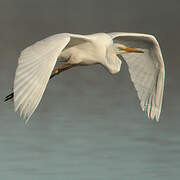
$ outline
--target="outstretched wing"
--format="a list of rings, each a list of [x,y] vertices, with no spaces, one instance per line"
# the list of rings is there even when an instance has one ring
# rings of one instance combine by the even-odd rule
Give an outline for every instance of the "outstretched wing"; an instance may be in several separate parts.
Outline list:
[[[49,37],[43,40],[39,41],[23,50],[19,58],[15,76],[14,85],[14,103],[15,111],[17,111],[23,119],[27,122],[30,117],[38,105],[44,92],[53,69],[56,63],[57,59],[61,52],[67,45],[72,46],[76,44],[82,43],[87,40],[84,36],[65,33],[63,34],[57,34]]]
[[[131,78],[137,91],[138,96],[140,100],[140,104],[142,108],[142,110],[146,112],[148,116],[152,119],[156,118],[158,122],[161,110],[163,95],[164,85],[165,71],[164,64],[160,48],[158,43],[154,36],[145,34],[131,33],[120,33],[111,33],[109,34],[112,38],[115,43],[119,43],[127,46],[131,48],[135,48],[142,49],[145,53],[126,53],[122,55],[128,66]]]

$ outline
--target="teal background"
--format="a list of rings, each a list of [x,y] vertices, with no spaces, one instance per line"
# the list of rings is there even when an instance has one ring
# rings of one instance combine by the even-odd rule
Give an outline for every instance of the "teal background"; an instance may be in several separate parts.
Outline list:
[[[29,1],[21,0],[0,0],[0,84],[1,88],[0,95],[1,99],[0,108],[0,179],[8,180],[12,179],[25,180],[54,180],[58,179],[65,180],[137,180],[162,180],[179,180],[180,176],[180,126],[179,113],[180,91],[179,74],[180,61],[179,57],[180,7],[180,1],[173,0],[169,1],[148,1],[142,0],[138,1],[122,0],[103,1],[71,0],[33,0]],[[156,36],[161,46],[166,68],[166,75],[163,108],[159,123],[147,119],[140,108],[136,92],[130,80],[126,64],[123,63],[121,71],[115,75],[111,75],[101,66],[78,67],[63,73],[49,82],[48,86],[40,104],[30,120],[28,127],[13,111],[13,103],[3,103],[3,99],[12,89],[14,75],[18,57],[21,50],[37,41],[55,33],[68,32],[85,34],[99,32],[110,32],[112,31],[139,32],[152,34]]]

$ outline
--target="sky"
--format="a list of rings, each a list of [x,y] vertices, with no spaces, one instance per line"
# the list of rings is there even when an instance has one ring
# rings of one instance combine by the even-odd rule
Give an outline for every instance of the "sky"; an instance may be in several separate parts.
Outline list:
[[[180,60],[179,55],[180,23],[179,19],[180,15],[180,1],[176,0],[166,1],[162,0],[154,1],[137,0],[133,1],[127,0],[57,0],[33,0],[29,1],[21,0],[0,0],[0,83],[1,89],[0,94],[1,100],[0,109],[1,107],[0,123],[1,135],[8,140],[12,138],[4,130],[4,126],[11,131],[14,125],[20,133],[25,125],[13,111],[13,106],[9,103],[5,104],[2,102],[4,97],[11,92],[13,85],[14,75],[19,55],[23,49],[37,41],[54,34],[66,32],[85,34],[89,34],[99,32],[134,32],[151,34],[155,36],[159,42],[162,52],[166,69],[164,98],[160,120],[162,134],[168,136],[165,129],[169,130],[169,138],[180,137],[178,126],[180,125],[179,119],[180,101],[179,91],[180,92],[179,74]],[[102,67],[98,65],[94,66],[75,68],[64,73],[49,83],[41,103],[32,117],[32,128],[40,128],[40,132],[45,133],[41,126],[47,131],[52,132],[56,127],[54,118],[58,116],[66,117],[70,119],[73,117],[81,119],[82,117],[85,124],[87,119],[96,119],[97,121],[91,121],[95,124],[90,128],[96,127],[98,119],[103,119],[102,123],[106,124],[106,120],[110,119],[117,124],[118,116],[123,117],[122,123],[122,127],[127,128],[131,123],[135,125],[135,119],[139,127],[135,126],[139,131],[142,123],[143,125],[142,136],[146,136],[148,140],[151,133],[158,133],[158,129],[156,125],[151,124],[155,122],[148,121],[143,112],[141,111],[135,90],[131,82],[126,64],[124,61],[120,72],[115,75],[111,75]],[[34,144],[38,144],[41,139],[40,134]],[[156,128],[152,132],[148,130],[148,126]],[[6,155],[6,150],[1,151],[2,156]],[[13,131],[14,138],[20,135]],[[104,129],[98,129],[103,132],[108,127],[104,126]],[[63,127],[68,130],[69,125]],[[179,145],[178,139],[175,145]],[[44,120],[46,125],[42,125]],[[98,136],[98,132],[93,132]],[[24,129],[23,133],[27,135]],[[176,146],[179,152],[179,146]],[[113,132],[112,128],[109,132]],[[54,139],[54,135],[50,139]],[[111,174],[107,177],[111,178]],[[74,126],[72,121],[71,126]],[[3,160],[5,162],[12,162]],[[32,168],[34,164],[32,161]],[[74,123],[80,123],[75,121]]]

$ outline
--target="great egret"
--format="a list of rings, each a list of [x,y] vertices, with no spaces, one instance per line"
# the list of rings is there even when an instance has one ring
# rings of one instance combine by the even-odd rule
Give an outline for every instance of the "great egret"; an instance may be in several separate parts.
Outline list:
[[[137,92],[142,110],[146,113],[149,118],[159,120],[163,96],[165,72],[164,64],[159,44],[154,36],[146,34],[132,33],[115,32],[113,33],[99,33],[88,35],[82,35],[66,33],[57,34],[37,42],[22,51],[19,58],[14,81],[14,92],[7,96],[6,95],[5,101],[14,98],[14,107],[16,112],[27,122],[38,105],[40,101],[49,80],[50,79],[61,72],[79,65],[103,64],[112,74],[119,72],[121,65],[121,60],[124,59],[127,63],[131,79]],[[55,66],[57,59],[66,63],[60,66],[56,67]]]

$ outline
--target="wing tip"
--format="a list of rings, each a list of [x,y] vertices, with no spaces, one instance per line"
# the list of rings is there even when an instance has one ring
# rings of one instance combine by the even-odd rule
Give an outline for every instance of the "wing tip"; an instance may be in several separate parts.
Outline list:
[[[147,108],[146,111],[146,113],[149,119],[154,120],[157,122],[159,122],[159,121],[161,110],[159,107],[153,106],[151,108]]]
[[[161,108],[156,106],[151,106],[151,104],[145,105],[144,106],[141,102],[141,107],[143,112],[144,111],[148,118],[148,119],[155,120],[157,122],[159,122],[159,120],[161,112]]]

